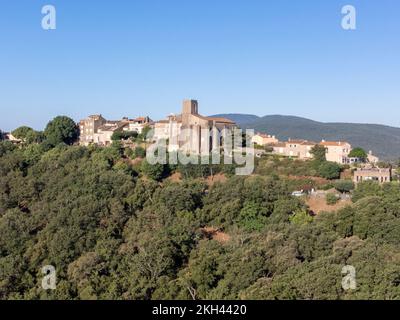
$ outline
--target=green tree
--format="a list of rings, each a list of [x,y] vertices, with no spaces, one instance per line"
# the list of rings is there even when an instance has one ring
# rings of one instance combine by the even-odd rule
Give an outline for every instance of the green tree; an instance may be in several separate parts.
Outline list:
[[[34,133],[34,130],[31,128],[27,126],[22,126],[16,129],[11,132],[14,137],[18,139],[26,141],[28,134],[30,134]]]
[[[152,130],[151,127],[146,125],[142,130],[141,134],[140,134],[143,140],[146,140],[151,137],[148,137],[150,131]]]
[[[296,225],[305,225],[310,223],[313,221],[313,217],[307,212],[308,211],[303,209],[301,210],[297,210],[289,217],[290,222]]]
[[[355,187],[353,182],[349,180],[339,180],[333,183],[334,187],[337,191],[338,191],[342,193],[347,193],[353,190],[354,190]]]
[[[238,219],[239,225],[243,227],[248,231],[258,231],[262,230],[266,223],[267,217],[263,216],[259,205],[252,201],[248,201],[244,206],[240,212]]]
[[[43,132],[39,131],[30,131],[32,132],[28,132],[28,133],[26,136],[26,143],[30,144],[37,143],[42,143],[45,139]]]
[[[16,149],[16,147],[12,142],[8,141],[0,141],[0,157],[4,156],[5,154],[10,153]]]
[[[144,148],[139,146],[137,147],[136,147],[134,151],[134,155],[135,157],[144,158],[146,156],[146,152]]]
[[[340,177],[341,167],[337,163],[325,161],[326,162],[322,162],[318,167],[318,174],[322,177],[326,179],[330,179],[330,180],[339,178]]]
[[[317,144],[312,148],[310,152],[313,156],[314,161],[320,163],[326,161],[326,149],[324,146]]]
[[[74,143],[78,137],[78,128],[74,121],[68,117],[64,116],[58,116],[48,123],[45,129],[44,134],[46,140],[50,145],[55,146],[60,143],[64,143],[69,145]]]
[[[151,164],[146,161],[148,160],[143,160],[142,164],[141,165],[141,170],[143,173],[143,174],[152,179],[158,181],[162,179],[164,175],[165,171],[165,166],[162,164]]]
[[[327,194],[326,195],[326,203],[329,205],[334,205],[339,201],[339,197],[335,194],[333,193],[329,193]]]
[[[112,141],[127,140],[131,138],[136,138],[138,135],[139,134],[135,131],[116,131],[112,134],[111,139]]]
[[[362,182],[357,184],[357,188],[354,191],[352,199],[353,202],[357,202],[359,200],[365,197],[374,196],[378,196],[382,195],[383,191],[381,186],[377,182],[373,181],[364,181]]]
[[[364,161],[366,160],[368,156],[366,152],[363,148],[359,147],[352,149],[349,154],[349,157],[352,157],[362,159],[360,160]]]

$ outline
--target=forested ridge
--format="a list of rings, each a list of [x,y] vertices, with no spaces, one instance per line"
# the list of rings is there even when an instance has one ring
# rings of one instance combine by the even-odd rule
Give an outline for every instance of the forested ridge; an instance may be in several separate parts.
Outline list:
[[[31,143],[15,146],[7,142],[0,142],[0,299],[368,299],[400,299],[400,193],[398,183],[385,184],[364,183],[353,193],[354,204],[337,211],[311,217],[303,200],[291,196],[292,186],[289,181],[259,163],[255,174],[247,177],[234,176],[231,169],[218,166],[178,167],[152,166],[132,160],[137,156],[117,143],[105,148],[72,146],[62,143]],[[57,289],[44,291],[41,286],[43,265],[54,265],[57,272]],[[357,290],[343,290],[341,270],[347,264],[356,268]],[[227,241],[221,241],[204,232],[204,228],[216,228],[230,237]],[[217,172],[223,173],[226,180],[209,184],[206,177]],[[167,178],[174,172],[180,172],[182,178],[177,181]],[[295,170],[304,170],[297,164]]]

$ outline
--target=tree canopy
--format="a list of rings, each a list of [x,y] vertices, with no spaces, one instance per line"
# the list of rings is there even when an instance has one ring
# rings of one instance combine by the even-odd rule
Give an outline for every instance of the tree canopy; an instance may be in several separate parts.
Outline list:
[[[50,121],[47,125],[44,131],[44,135],[48,144],[55,146],[61,143],[66,143],[64,144],[70,145],[76,141],[78,137],[78,128],[74,121],[70,118],[65,116],[58,116]]]
[[[362,159],[360,160],[364,161],[366,160],[368,156],[366,151],[360,147],[355,147],[357,148],[352,149],[349,154],[349,157],[352,157]]]
[[[146,160],[132,161],[121,143],[115,142],[109,147],[67,145],[64,139],[49,149],[46,142],[16,145],[8,141],[0,141],[0,299],[301,299],[400,299],[400,186],[395,182],[382,185],[371,181],[361,182],[353,192],[352,203],[335,212],[326,212],[313,216],[304,200],[291,196],[294,181],[285,177],[306,172],[318,176],[315,163],[273,158],[260,162],[255,175],[242,177],[226,174],[223,165],[188,167],[161,165],[152,166]],[[43,290],[41,267],[52,264],[58,273],[56,290]],[[343,290],[342,285],[342,268],[347,265],[355,266],[358,284],[355,290]],[[345,193],[353,187],[347,180],[331,184]],[[330,177],[337,173],[327,161],[321,161]],[[47,139],[51,136],[55,122],[45,134]],[[180,176],[172,180],[171,171]],[[221,179],[214,180],[217,171]]]
[[[312,148],[310,153],[313,155],[313,159],[317,162],[322,162],[326,161],[326,147],[325,147],[321,145],[317,144]]]
[[[26,140],[28,135],[33,133],[34,131],[33,129],[27,126],[21,126],[11,132],[11,133],[15,138],[23,140]]]

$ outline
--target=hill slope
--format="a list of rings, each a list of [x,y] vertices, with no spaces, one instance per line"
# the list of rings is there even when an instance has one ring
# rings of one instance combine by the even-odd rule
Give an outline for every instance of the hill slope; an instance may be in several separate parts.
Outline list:
[[[299,117],[292,116],[272,115],[261,117],[247,115],[233,114],[222,114],[217,116],[225,117],[233,120],[243,128],[250,128],[258,131],[276,135],[278,139],[283,140],[290,138],[295,138],[319,141],[322,139],[329,140],[345,140],[351,143],[353,147],[359,146],[365,149],[366,151],[371,150],[382,159],[393,160],[400,157],[400,128],[374,124],[338,123],[323,123]]]

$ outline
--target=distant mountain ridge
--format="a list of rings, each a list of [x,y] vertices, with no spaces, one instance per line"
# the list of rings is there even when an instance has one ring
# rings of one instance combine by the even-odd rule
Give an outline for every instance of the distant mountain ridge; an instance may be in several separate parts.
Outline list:
[[[322,140],[348,141],[354,147],[360,146],[367,151],[371,150],[383,160],[395,160],[400,158],[400,128],[392,127],[383,125],[373,124],[345,123],[328,123],[320,122],[300,117],[279,115],[270,115],[262,117],[246,114],[220,114],[215,116],[228,118],[236,122],[240,127],[245,128],[253,129],[258,132],[264,132],[275,136],[280,140],[286,140],[289,138],[305,139],[318,142]]]

